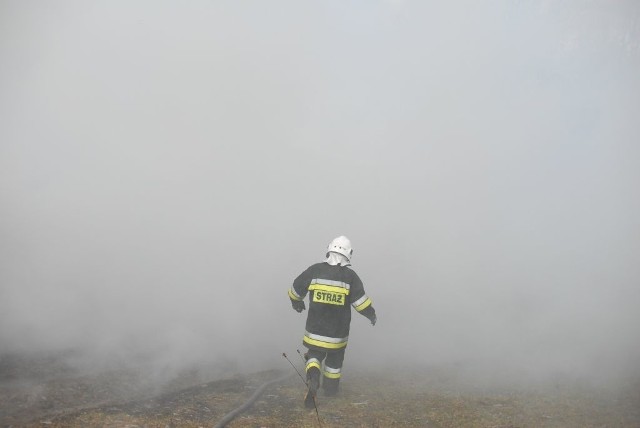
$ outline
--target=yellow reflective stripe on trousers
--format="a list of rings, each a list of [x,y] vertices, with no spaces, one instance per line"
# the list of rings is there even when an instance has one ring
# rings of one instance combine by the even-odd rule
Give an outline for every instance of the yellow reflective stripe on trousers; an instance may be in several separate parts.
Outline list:
[[[332,343],[313,339],[305,335],[303,338],[303,341],[308,344],[327,349],[339,349],[344,347],[347,345],[347,341],[342,342],[338,343]]]
[[[337,379],[341,377],[341,369],[334,369],[329,367],[325,367],[324,376],[328,378],[335,379]]]
[[[319,360],[314,358],[312,358],[308,360],[306,364],[305,371],[307,371],[312,368],[315,367],[319,369],[320,370],[321,368]]]
[[[301,301],[302,299],[301,297],[297,295],[294,290],[290,288],[288,291],[288,294],[290,298],[297,301]]]
[[[316,340],[309,338],[305,336],[303,339],[304,342],[315,346],[327,349],[339,349],[345,347],[347,344],[347,342],[339,343],[329,343]]]
[[[366,298],[366,300],[362,303],[356,306],[353,307],[359,312],[365,309],[372,304],[372,302],[370,298]]]

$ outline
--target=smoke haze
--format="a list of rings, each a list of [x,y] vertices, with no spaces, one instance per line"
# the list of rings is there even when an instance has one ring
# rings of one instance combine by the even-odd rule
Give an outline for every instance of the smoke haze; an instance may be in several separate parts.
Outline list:
[[[345,368],[363,364],[386,369],[396,365],[449,363],[505,365],[536,376],[562,372],[601,376],[640,374],[640,143],[640,4],[634,1],[415,2],[398,0],[367,2],[73,2],[3,1],[0,11],[0,353],[50,352],[72,349],[106,359],[143,359],[160,367],[179,367],[205,362],[233,368],[281,366],[281,352],[300,349],[305,317],[292,311],[286,292],[296,274],[323,258],[326,246],[333,237],[346,234],[354,244],[354,265],[377,309],[379,322],[374,328],[355,313]]]

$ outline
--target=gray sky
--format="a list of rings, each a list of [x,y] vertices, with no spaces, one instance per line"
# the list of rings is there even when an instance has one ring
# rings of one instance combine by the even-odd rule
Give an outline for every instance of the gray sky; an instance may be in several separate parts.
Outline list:
[[[258,354],[265,366],[280,364],[280,352],[299,349],[305,317],[292,311],[285,292],[298,272],[322,258],[329,240],[345,233],[355,244],[354,264],[377,308],[380,323],[374,328],[354,314],[347,364],[478,362],[510,363],[530,372],[640,370],[640,197],[640,5],[637,1],[331,2],[1,1],[0,8],[0,352],[42,351],[77,348],[107,356],[151,355],[160,367],[206,361],[250,361]]]

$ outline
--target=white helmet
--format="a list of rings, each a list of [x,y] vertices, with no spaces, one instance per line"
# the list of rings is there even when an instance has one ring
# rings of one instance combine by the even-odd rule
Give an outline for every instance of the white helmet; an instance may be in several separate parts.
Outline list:
[[[327,249],[327,257],[329,252],[335,252],[344,255],[350,262],[352,257],[353,251],[350,240],[344,236],[339,236],[331,241]]]

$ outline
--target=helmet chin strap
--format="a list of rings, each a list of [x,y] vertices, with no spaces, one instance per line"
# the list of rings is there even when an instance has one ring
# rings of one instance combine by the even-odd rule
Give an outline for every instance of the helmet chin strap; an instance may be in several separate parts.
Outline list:
[[[339,253],[335,252],[329,252],[325,261],[327,263],[330,265],[339,265],[346,266],[350,265],[350,263],[348,259],[343,255]]]

